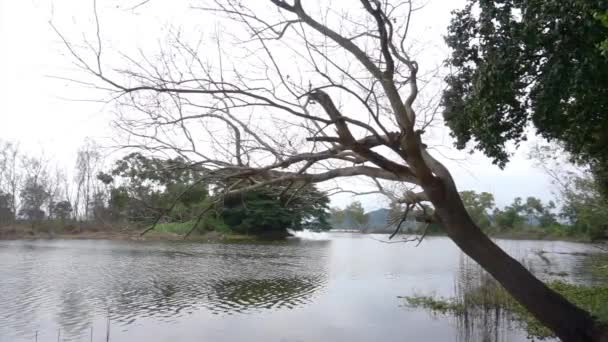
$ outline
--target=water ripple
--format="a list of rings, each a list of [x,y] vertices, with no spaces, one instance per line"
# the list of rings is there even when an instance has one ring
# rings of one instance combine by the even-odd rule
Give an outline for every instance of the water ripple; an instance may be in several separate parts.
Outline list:
[[[170,322],[201,309],[215,315],[248,314],[265,310],[290,310],[310,303],[315,293],[327,283],[326,256],[326,243],[278,245],[246,245],[141,243],[85,241],[31,241],[27,242],[0,242],[0,303],[0,335],[28,340],[36,330],[55,331],[61,328],[64,341],[78,341],[94,323],[109,317],[114,324],[128,326],[148,317]]]

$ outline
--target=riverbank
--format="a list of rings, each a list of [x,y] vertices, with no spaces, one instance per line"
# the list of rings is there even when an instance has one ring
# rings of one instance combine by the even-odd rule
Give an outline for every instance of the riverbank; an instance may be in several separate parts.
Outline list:
[[[17,224],[0,227],[0,240],[33,239],[93,239],[116,240],[149,241],[167,240],[172,241],[179,241],[184,240],[206,242],[232,241],[236,242],[282,240],[291,235],[286,232],[279,232],[263,235],[251,235],[235,233],[228,229],[202,232],[195,231],[186,238],[187,233],[192,227],[191,223],[170,223],[160,224],[152,230],[142,236],[141,234],[146,228],[126,225],[80,224],[72,224],[62,225],[49,221],[33,226],[29,224]],[[557,235],[537,230],[514,230],[501,232],[489,232],[488,235],[492,238],[510,240],[566,241],[571,242],[588,243],[592,242],[587,236],[577,236]],[[370,234],[390,234],[383,232],[361,232],[351,231],[351,233]],[[427,233],[427,236],[447,236],[440,232]]]
[[[139,241],[182,241],[184,240],[202,242],[240,242],[268,240],[269,236],[259,236],[239,234],[228,232],[221,232],[211,231],[203,233],[196,232],[192,234],[185,239],[183,233],[163,230],[151,230],[142,236],[141,232],[145,229],[136,227],[122,226],[85,225],[81,226],[71,225],[58,227],[56,226],[51,227],[42,225],[33,227],[29,225],[19,224],[13,225],[0,227],[0,240],[27,240],[50,239],[114,240]]]
[[[495,239],[516,240],[550,241],[563,241],[572,242],[589,243],[594,242],[586,236],[578,235],[562,235],[554,234],[538,230],[512,230],[514,231],[492,232],[485,232],[488,236]],[[366,234],[383,234],[390,235],[393,231],[388,232],[386,231],[338,231],[340,232],[344,232]],[[440,232],[427,232],[425,236],[447,237],[447,234]],[[416,233],[408,233],[407,236],[410,234],[415,234],[422,235],[421,231]],[[394,238],[398,238],[398,236]]]
[[[593,241],[586,235],[573,235],[553,234],[553,233],[540,230],[511,230],[513,231],[491,232],[487,233],[490,237],[499,239],[520,240],[534,240],[557,241],[580,242],[588,243]]]

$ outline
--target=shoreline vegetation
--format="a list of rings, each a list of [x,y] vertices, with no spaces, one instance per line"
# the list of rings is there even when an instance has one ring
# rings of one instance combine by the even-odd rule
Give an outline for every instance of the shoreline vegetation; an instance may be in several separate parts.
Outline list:
[[[23,224],[17,224],[0,227],[0,240],[39,240],[72,239],[114,240],[145,241],[179,241],[202,242],[236,242],[269,241],[283,239],[289,235],[288,233],[264,234],[244,234],[228,231],[224,232],[212,231],[201,232],[197,231],[185,238],[185,234],[190,227],[186,229],[176,229],[169,224],[159,224],[155,229],[150,231],[143,235],[140,233],[146,228],[138,228],[126,226],[114,226],[110,227],[99,225],[90,225],[86,224],[81,226],[72,225],[60,226],[53,225],[52,230],[47,226],[32,227],[31,225]]]
[[[491,321],[495,324],[513,322],[519,325],[534,340],[555,337],[553,333],[536,319],[520,304],[493,278],[476,264],[462,260],[455,282],[455,293],[453,297],[443,297],[432,294],[417,294],[399,297],[406,307],[424,309],[437,318],[438,316],[454,318],[458,324],[487,329],[484,325]],[[596,253],[584,255],[584,267],[589,269],[592,274],[601,281],[595,284],[576,284],[567,282],[562,279],[567,273],[548,274],[551,279],[545,279],[548,286],[579,307],[588,311],[593,315],[603,324],[608,324],[608,266],[608,252],[600,250]],[[489,329],[499,329],[495,326]],[[528,270],[532,267],[527,265]]]
[[[581,241],[581,242],[606,240],[608,236],[607,224],[608,220],[608,206],[601,201],[574,191],[568,196],[575,197],[564,202],[560,210],[552,200],[545,204],[541,199],[531,196],[526,198],[516,197],[511,204],[502,208],[496,207],[493,194],[485,192],[463,191],[459,194],[467,211],[473,220],[484,233],[494,238],[515,239]],[[439,223],[421,219],[426,216],[424,212],[432,212],[432,208],[416,208],[404,214],[403,207],[396,205],[365,212],[361,203],[356,200],[344,208],[330,208],[330,222],[333,228],[360,230],[367,233],[393,233],[399,229],[403,232],[428,235],[445,234],[444,229]],[[597,191],[585,191],[585,193],[596,193]],[[586,183],[580,178],[580,182]]]
[[[407,211],[402,203],[392,203],[387,207],[366,212],[362,203],[355,201],[343,208],[331,207],[328,193],[307,182],[297,182],[274,184],[222,197],[215,194],[247,186],[240,181],[198,181],[205,178],[204,170],[189,168],[187,161],[180,157],[164,159],[135,152],[125,155],[110,165],[103,165],[99,146],[91,141],[78,152],[76,184],[71,184],[65,173],[53,174],[50,165],[43,159],[21,154],[15,144],[0,141],[0,159],[11,165],[23,164],[23,169],[17,168],[8,188],[0,188],[0,239],[37,238],[93,238],[141,240],[181,240],[185,237],[191,240],[250,240],[283,238],[288,235],[286,227],[296,230],[308,229],[314,231],[337,229],[355,229],[363,233],[423,235],[445,235],[443,227],[429,219],[421,221],[424,217],[432,217],[433,208],[424,204]],[[518,198],[503,208],[497,207],[493,195],[485,192],[465,191],[460,193],[465,207],[471,217],[485,233],[494,238],[589,242],[608,238],[606,208],[596,197],[597,189],[583,179],[578,180],[579,190],[571,190],[560,211],[553,202],[545,203],[536,197]],[[142,236],[141,232],[150,227],[155,227]]]
[[[52,221],[47,221],[34,225],[27,223],[17,223],[4,226],[0,226],[0,240],[37,239],[92,239],[115,240],[154,241],[162,240],[175,241],[183,240],[199,242],[234,241],[260,241],[281,240],[292,235],[284,230],[250,234],[237,232],[227,229],[220,229],[205,231],[196,228],[187,238],[186,234],[191,230],[193,223],[189,222],[178,223],[174,222],[166,223],[160,223],[153,229],[143,235],[140,234],[148,227],[125,225],[110,225],[86,223],[73,223],[63,224]],[[510,240],[564,241],[584,243],[590,243],[595,242],[584,235],[560,235],[537,229],[523,229],[510,231],[494,232],[488,232],[491,238]],[[390,234],[389,230],[383,231],[354,230],[336,230],[337,233],[344,232],[359,234]],[[427,232],[426,236],[434,237],[446,236],[443,232]],[[419,235],[423,232],[408,232],[404,236]],[[333,230],[324,230],[329,233]]]

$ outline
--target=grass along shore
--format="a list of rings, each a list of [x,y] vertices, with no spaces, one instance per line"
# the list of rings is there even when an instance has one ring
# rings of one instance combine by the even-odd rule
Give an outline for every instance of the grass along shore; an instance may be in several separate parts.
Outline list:
[[[141,236],[141,232],[145,230],[145,226],[122,224],[109,224],[78,222],[62,223],[56,220],[46,220],[34,224],[28,223],[18,223],[0,226],[0,240],[13,239],[50,239],[54,238],[73,239],[141,240],[183,240],[185,235],[192,229],[194,221],[160,223],[152,230]],[[213,229],[196,229],[188,236],[186,240],[199,241],[214,241],[231,240],[248,241],[275,239],[281,239],[289,234],[283,234],[257,235],[236,233],[224,224],[220,222],[214,222]],[[580,235],[574,235],[558,234],[539,229],[513,229],[515,230],[485,232],[492,238],[512,240],[536,240],[581,242],[585,243],[592,242],[588,237]],[[372,231],[360,232],[364,234],[391,234],[393,230],[384,232]],[[433,231],[426,234],[428,236],[448,236],[440,231]]]
[[[478,265],[471,262],[462,262],[455,284],[455,296],[446,298],[433,295],[417,295],[400,297],[407,307],[426,309],[434,315],[447,315],[453,317],[462,325],[476,326],[481,329],[487,329],[484,325],[489,322],[507,321],[503,324],[514,322],[524,329],[531,337],[541,339],[554,336],[552,332],[535,319],[531,314],[509,295],[505,289],[487,273],[481,269]],[[591,285],[573,284],[558,280],[552,280],[547,283],[550,287],[578,306],[588,311],[603,323],[608,324],[608,253],[600,252],[585,256],[585,265],[595,277],[607,280],[601,284]]]
[[[173,241],[220,242],[239,242],[268,240],[268,236],[258,236],[235,233],[229,230],[200,232],[196,230],[189,236],[185,238],[186,233],[191,229],[193,223],[159,223],[155,228],[142,236],[141,233],[146,227],[123,225],[110,225],[82,223],[62,224],[51,221],[45,221],[35,225],[18,223],[4,226],[0,226],[0,240],[9,240],[62,239],[90,239],[144,241],[158,241],[162,240]]]

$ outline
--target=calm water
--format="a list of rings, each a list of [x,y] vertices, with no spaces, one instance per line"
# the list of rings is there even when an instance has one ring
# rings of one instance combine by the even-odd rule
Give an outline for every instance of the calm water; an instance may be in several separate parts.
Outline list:
[[[525,341],[525,333],[503,322],[483,323],[478,331],[470,331],[449,317],[432,315],[425,311],[406,307],[398,296],[417,294],[453,295],[459,268],[465,259],[453,243],[445,238],[427,238],[419,247],[409,244],[387,244],[376,241],[387,236],[336,234],[304,234],[317,240],[297,238],[279,244],[211,244],[74,240],[36,241],[0,241],[0,341],[33,341],[38,330],[38,341],[65,341],[91,341],[104,341],[109,320],[111,342],[147,341],[152,342],[171,341],[463,341],[467,340],[500,341]],[[582,257],[548,253],[550,264],[533,253],[539,250],[562,252],[582,252],[592,247],[581,244],[560,242],[500,241],[501,245],[518,258],[525,258],[534,271],[545,278],[554,272],[568,271],[567,281],[594,282],[581,267]]]

